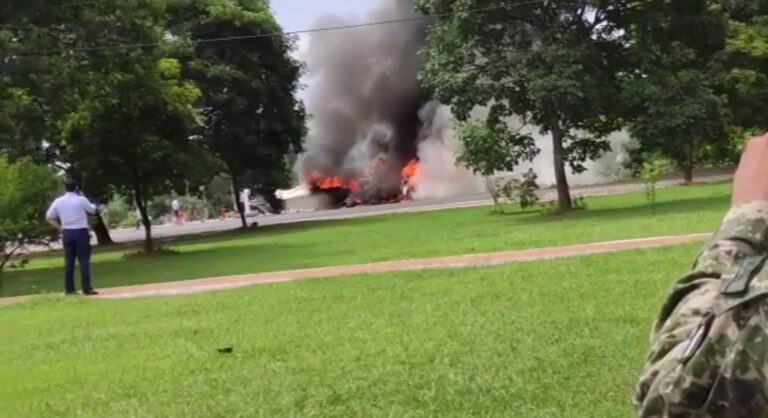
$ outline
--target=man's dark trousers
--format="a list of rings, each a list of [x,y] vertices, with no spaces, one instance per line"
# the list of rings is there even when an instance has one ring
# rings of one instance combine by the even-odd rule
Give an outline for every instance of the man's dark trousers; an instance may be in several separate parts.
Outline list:
[[[88,229],[64,229],[62,235],[63,245],[65,253],[65,284],[67,293],[72,293],[76,292],[74,278],[75,263],[76,259],[79,261],[82,280],[82,290],[85,292],[92,290],[90,271],[90,260],[91,254],[90,235]]]

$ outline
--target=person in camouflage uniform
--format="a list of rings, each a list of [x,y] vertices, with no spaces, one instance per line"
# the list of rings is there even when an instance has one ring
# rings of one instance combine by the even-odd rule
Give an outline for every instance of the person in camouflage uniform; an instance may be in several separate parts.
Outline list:
[[[639,417],[678,418],[686,417],[768,418],[768,267],[764,264],[768,256],[768,135],[753,138],[747,145],[734,180],[734,192],[731,210],[698,257],[692,271],[674,285],[652,333],[652,348],[640,380],[635,397]]]

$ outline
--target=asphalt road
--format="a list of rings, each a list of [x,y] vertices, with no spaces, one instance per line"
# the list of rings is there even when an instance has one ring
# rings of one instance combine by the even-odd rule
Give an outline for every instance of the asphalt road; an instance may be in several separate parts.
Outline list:
[[[325,220],[343,219],[392,213],[425,211],[486,205],[491,202],[486,195],[481,194],[448,198],[378,205],[315,211],[253,216],[248,218],[249,223],[256,222],[261,226]],[[153,227],[153,236],[163,238],[168,237],[225,231],[237,229],[242,225],[239,218],[234,219],[216,220],[202,222],[186,223],[182,225],[167,224]],[[141,240],[144,236],[144,230],[124,229],[111,231],[112,238],[117,242],[128,242]]]
[[[371,206],[362,206],[330,210],[257,216],[248,218],[248,222],[257,222],[261,226],[324,220],[344,219],[394,213],[416,212],[487,205],[492,203],[486,194],[479,194],[446,198]],[[228,219],[222,221],[216,220],[199,223],[187,223],[183,225],[166,225],[153,227],[153,236],[161,238],[217,232],[237,229],[241,226],[240,219]],[[573,188],[572,195],[592,196],[632,192],[642,190],[644,184],[633,182]],[[117,242],[129,242],[143,240],[144,230],[130,230],[115,230],[111,232],[112,238]],[[696,182],[710,182],[728,180],[731,176],[727,174],[716,173],[699,176]],[[539,193],[543,201],[554,200],[555,194],[554,190],[544,190]],[[660,181],[659,186],[664,187],[675,185],[681,182],[676,179]]]

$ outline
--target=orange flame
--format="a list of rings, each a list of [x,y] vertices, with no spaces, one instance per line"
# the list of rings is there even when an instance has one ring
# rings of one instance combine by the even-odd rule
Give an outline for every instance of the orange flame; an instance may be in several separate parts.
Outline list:
[[[347,180],[341,177],[337,176],[326,177],[316,173],[314,173],[308,177],[308,183],[312,186],[322,190],[337,189],[335,188],[347,189],[354,193],[360,192],[361,188],[360,183],[355,180]]]
[[[410,184],[415,176],[419,173],[420,169],[419,159],[413,159],[403,168],[401,173],[403,178],[407,180]]]

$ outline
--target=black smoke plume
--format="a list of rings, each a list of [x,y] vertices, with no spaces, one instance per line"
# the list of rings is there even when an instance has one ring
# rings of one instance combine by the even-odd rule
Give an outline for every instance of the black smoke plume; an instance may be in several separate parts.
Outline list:
[[[306,142],[306,152],[299,161],[298,170],[305,180],[317,175],[329,177],[337,176],[349,179],[367,179],[363,185],[365,194],[383,194],[395,192],[401,185],[400,169],[416,155],[420,124],[418,112],[426,100],[419,88],[417,76],[421,63],[418,52],[425,40],[426,19],[407,21],[312,33],[305,57],[311,89],[307,101],[308,110],[311,116],[309,137]],[[315,23],[320,28],[418,18],[412,0],[383,0],[382,4],[360,20],[334,15],[325,16]]]

